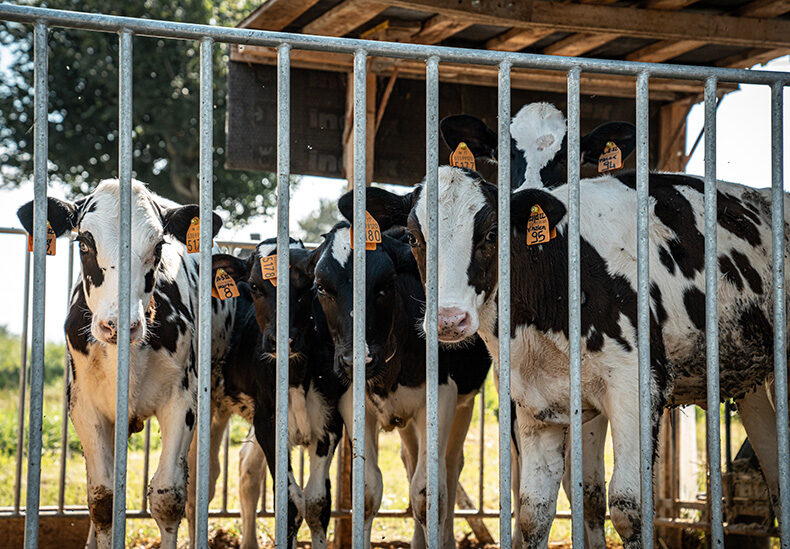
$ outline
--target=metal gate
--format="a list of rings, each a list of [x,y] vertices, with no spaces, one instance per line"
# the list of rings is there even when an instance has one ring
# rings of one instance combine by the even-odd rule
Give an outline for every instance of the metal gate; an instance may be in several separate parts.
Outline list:
[[[47,173],[47,33],[50,26],[118,33],[120,49],[119,126],[120,232],[118,370],[116,417],[128,416],[131,185],[132,35],[200,41],[200,198],[201,240],[211,241],[212,179],[212,49],[216,42],[277,48],[277,158],[278,280],[277,347],[288,346],[289,131],[290,53],[292,49],[329,51],[354,55],[354,225],[362,226],[365,219],[365,94],[366,60],[371,56],[414,59],[426,62],[426,190],[428,207],[426,292],[428,467],[428,544],[438,547],[438,337],[437,332],[438,272],[438,87],[440,62],[498,66],[498,141],[500,150],[509,150],[510,72],[512,67],[548,69],[567,73],[568,103],[569,261],[571,395],[570,410],[572,541],[578,548],[584,544],[581,413],[579,179],[580,76],[582,72],[636,76],[637,164],[638,332],[639,355],[642,546],[653,547],[652,441],[649,393],[650,377],[648,227],[648,90],[651,76],[704,81],[705,119],[705,229],[707,396],[708,410],[718,410],[719,388],[716,231],[716,94],[718,82],[760,84],[772,87],[772,200],[775,393],[778,437],[782,547],[790,547],[790,455],[786,369],[782,145],[782,93],[788,74],[730,69],[627,62],[355,40],[129,18],[0,4],[0,19],[34,24],[35,82],[34,178],[35,184],[33,275],[33,295],[44,296],[46,215]],[[354,234],[354,295],[352,532],[354,547],[363,547],[364,488],[365,346],[365,259],[363,230]],[[197,544],[204,548],[207,538],[211,288],[211,248],[200,248],[198,372]],[[33,300],[29,449],[25,547],[36,548],[38,539],[44,344],[44,300]],[[277,397],[275,496],[280,503],[275,509],[277,547],[286,545],[288,357],[280,352],[277,365],[276,393]],[[723,547],[722,496],[719,420],[718,413],[707,414],[710,522],[712,546]],[[499,419],[500,546],[511,545],[510,445],[511,431],[510,406],[502,406]],[[123,548],[125,532],[125,494],[128,424],[116,423],[113,546]],[[510,286],[502,283],[499,289],[499,402],[510,401],[510,367]],[[510,194],[499,194],[499,279],[510,281]],[[503,154],[498,166],[498,181],[510,181],[509,156]]]

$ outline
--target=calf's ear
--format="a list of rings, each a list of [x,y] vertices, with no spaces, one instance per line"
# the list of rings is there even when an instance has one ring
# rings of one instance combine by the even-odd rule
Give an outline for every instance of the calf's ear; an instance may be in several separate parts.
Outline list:
[[[451,151],[455,151],[459,143],[465,142],[476,159],[483,159],[491,161],[497,161],[497,135],[480,119],[470,115],[462,114],[449,116],[443,119],[440,124],[440,130],[444,140]]]
[[[382,232],[394,226],[406,226],[408,216],[412,208],[413,201],[416,191],[403,195],[398,195],[376,187],[367,187],[366,192],[366,210],[378,223]],[[348,221],[353,223],[353,191],[349,191],[338,199],[338,208],[341,213]]]
[[[567,210],[564,204],[554,196],[542,190],[530,188],[514,193],[511,198],[511,227],[525,232],[531,212],[532,206],[537,205],[541,208],[548,219],[550,229],[554,229],[566,214]]]
[[[199,206],[193,204],[174,208],[167,209],[162,212],[162,220],[165,233],[171,234],[186,245],[186,236],[192,219],[199,216]],[[216,213],[212,211],[212,235],[214,238],[222,227],[222,218]]]
[[[248,280],[249,276],[249,262],[228,254],[214,254],[212,257],[212,281],[217,271],[220,267],[237,283]]]
[[[597,127],[580,139],[580,151],[582,164],[598,166],[598,158],[602,155],[608,142],[614,142],[622,152],[622,160],[624,161],[634,152],[636,145],[636,129],[633,124],[626,122],[608,122]]]
[[[71,230],[76,227],[78,221],[80,208],[82,201],[74,202],[47,197],[47,219],[55,233],[58,237]],[[25,230],[32,235],[33,227],[33,209],[34,203],[31,201],[21,206],[17,211],[17,216]]]

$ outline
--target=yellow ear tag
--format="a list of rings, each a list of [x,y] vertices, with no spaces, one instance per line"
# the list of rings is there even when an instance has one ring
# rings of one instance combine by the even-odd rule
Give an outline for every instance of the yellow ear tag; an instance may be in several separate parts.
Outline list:
[[[56,236],[54,231],[51,226],[49,221],[47,222],[46,245],[46,255],[56,255]],[[29,252],[33,252],[33,236],[29,234],[28,237],[28,244],[27,248]]]
[[[381,243],[381,231],[378,222],[366,210],[365,214],[366,218],[365,225],[365,250],[376,250],[377,244]],[[353,227],[350,231],[351,247],[353,250]]]
[[[231,276],[222,268],[218,268],[215,275],[214,282],[214,289],[217,293],[216,297],[223,301],[230,298],[234,298],[239,296],[239,292],[235,282]]]
[[[188,253],[198,253],[200,246],[200,221],[198,217],[193,217],[188,228],[186,236],[187,247]]]
[[[450,156],[450,166],[465,168],[472,170],[476,170],[475,158],[471,151],[468,147],[465,142],[460,142],[454,152]]]
[[[526,241],[527,245],[543,244],[547,242],[556,236],[556,229],[550,231],[548,218],[538,204],[531,206],[531,212],[527,226],[527,237]]]
[[[610,141],[607,143],[603,153],[599,158],[598,165],[598,169],[599,173],[606,173],[612,171],[621,169],[623,167],[621,150],[618,148],[614,142]]]
[[[263,280],[269,280],[273,286],[277,287],[277,255],[275,254],[260,258],[261,271]]]

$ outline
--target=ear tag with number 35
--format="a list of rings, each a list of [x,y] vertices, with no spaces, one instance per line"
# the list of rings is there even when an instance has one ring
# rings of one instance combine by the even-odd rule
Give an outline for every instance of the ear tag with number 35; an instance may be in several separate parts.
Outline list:
[[[46,244],[46,255],[56,255],[56,235],[54,231],[51,226],[49,221],[47,221]],[[29,253],[33,251],[33,236],[28,233],[28,243],[27,247]]]
[[[234,280],[224,269],[218,268],[215,275],[214,282],[214,287],[212,293],[213,296],[218,298],[223,301],[230,298],[234,298],[240,295]]]
[[[193,217],[188,228],[186,236],[187,249],[188,253],[198,253],[200,245],[200,221],[198,217]]]
[[[531,211],[527,226],[527,234],[526,245],[532,245],[546,243],[556,236],[556,229],[550,230],[548,219],[539,205],[536,204],[531,207]]]

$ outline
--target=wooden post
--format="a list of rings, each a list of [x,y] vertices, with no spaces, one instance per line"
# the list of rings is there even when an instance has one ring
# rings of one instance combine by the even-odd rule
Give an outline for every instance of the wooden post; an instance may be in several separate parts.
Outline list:
[[[370,60],[368,60],[368,69],[366,81],[366,186],[370,185],[373,179],[375,151],[376,117],[376,75],[370,72]],[[343,172],[348,183],[346,188],[350,191],[353,187],[353,161],[353,106],[354,102],[353,85],[353,73],[349,73],[346,98],[346,109],[343,142]]]
[[[657,169],[675,172],[683,171],[685,166],[686,126],[686,119],[690,110],[698,100],[696,97],[666,104],[660,108],[660,136],[659,143],[660,157],[657,164]]]

